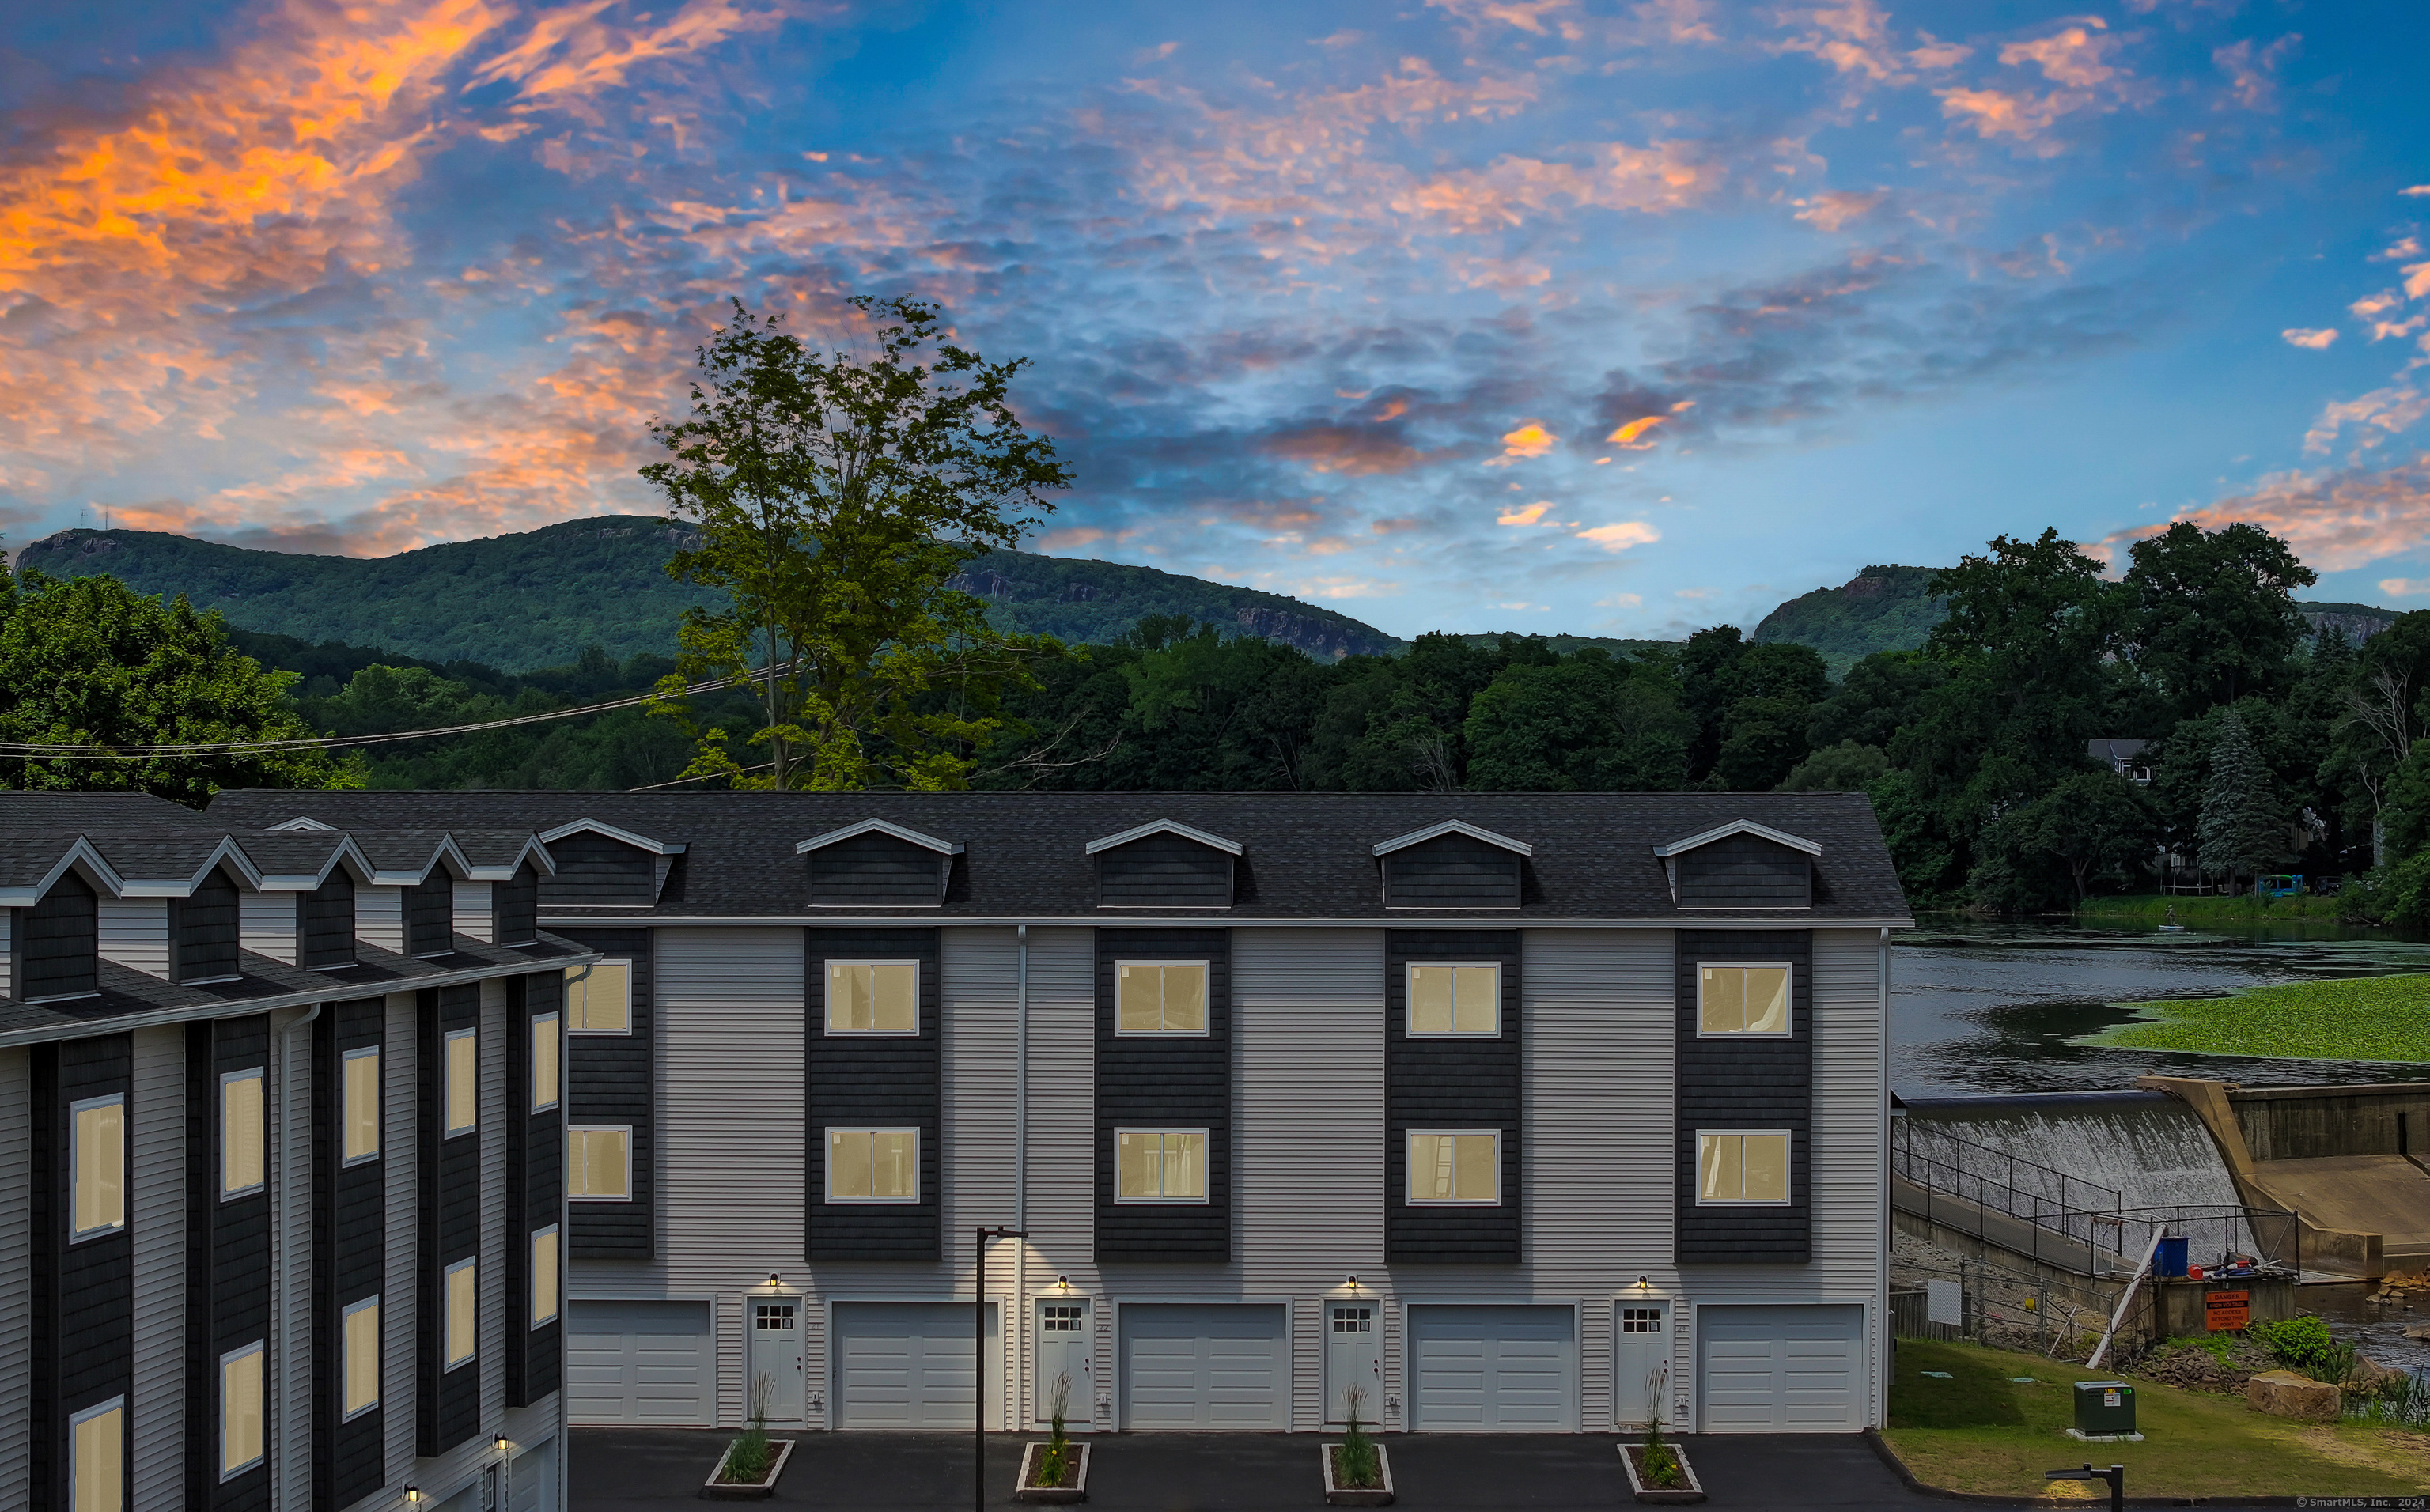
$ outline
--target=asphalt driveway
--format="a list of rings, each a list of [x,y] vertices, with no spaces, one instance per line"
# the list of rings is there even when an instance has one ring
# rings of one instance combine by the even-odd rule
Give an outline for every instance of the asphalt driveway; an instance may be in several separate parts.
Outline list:
[[[1087,1505],[1094,1512],[1263,1512],[1323,1505],[1317,1435],[1123,1435],[1093,1437]],[[1397,1435],[1386,1437],[1400,1507],[1426,1512],[1604,1512],[1630,1504],[1614,1436]],[[1913,1494],[1856,1436],[1734,1436],[1686,1439],[1689,1456],[1715,1506],[1810,1510],[1951,1504]],[[816,1433],[801,1436],[771,1505],[813,1505],[843,1512],[972,1507],[972,1441],[968,1436]],[[696,1493],[731,1435],[728,1431],[572,1429],[570,1501],[573,1512],[657,1512],[699,1505]],[[991,1435],[988,1444],[988,1508],[1019,1506],[1010,1494],[1024,1438]]]

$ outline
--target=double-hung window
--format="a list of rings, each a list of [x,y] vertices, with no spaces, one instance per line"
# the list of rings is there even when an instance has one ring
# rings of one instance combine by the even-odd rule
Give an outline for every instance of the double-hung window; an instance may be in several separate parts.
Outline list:
[[[478,1292],[477,1284],[477,1257],[468,1257],[446,1267],[443,1275],[443,1370],[451,1371],[474,1360],[477,1354]]]
[[[265,1184],[264,1069],[253,1068],[221,1075],[221,1201],[225,1201],[261,1191]]]
[[[1698,1205],[1780,1205],[1789,1203],[1790,1135],[1786,1131],[1698,1131],[1698,1178],[1697,1200]]]
[[[377,1045],[344,1052],[341,1063],[341,1164],[353,1165],[379,1157],[382,1140],[382,1103],[381,1051]]]
[[[1144,1035],[1207,1036],[1209,962],[1203,961],[1117,961],[1116,966],[1116,1034],[1123,1036]]]
[[[827,1149],[825,1201],[832,1203],[880,1203],[913,1204],[919,1201],[919,1137],[917,1129],[829,1127],[825,1130]]]
[[[555,1108],[560,1097],[561,1057],[560,1015],[552,1012],[534,1016],[531,1021],[530,1060],[529,1064],[530,1111],[536,1113]]]
[[[631,961],[624,959],[605,959],[587,967],[567,968],[564,999],[567,1031],[572,1034],[630,1035],[631,1031]]]
[[[220,1480],[226,1481],[263,1462],[265,1451],[264,1365],[266,1356],[265,1342],[258,1340],[220,1356]]]
[[[1496,963],[1411,963],[1407,967],[1407,1034],[1414,1037],[1498,1037],[1501,967]]]
[[[919,962],[915,960],[828,960],[825,969],[826,995],[824,1031],[829,1036],[916,1036],[919,1032]]]
[[[122,1512],[125,1506],[125,1403],[122,1395],[75,1412],[71,1418],[70,1506],[73,1512]]]
[[[72,1242],[124,1229],[126,1222],[125,1097],[119,1093],[78,1101],[71,1104]]]
[[[1209,1130],[1200,1129],[1118,1129],[1115,1134],[1116,1200],[1117,1204],[1207,1204],[1208,1198],[1207,1150]]]
[[[1786,1037],[1791,1033],[1791,966],[1784,962],[1761,963],[1698,963],[1698,1037]]]
[[[632,1196],[630,1145],[630,1126],[569,1127],[565,1132],[566,1163],[566,1195],[570,1201],[630,1201]]]
[[[532,1233],[530,1237],[530,1285],[528,1327],[536,1329],[555,1321],[559,1309],[559,1228],[552,1224]]]
[[[345,1306],[341,1316],[341,1414],[349,1420],[379,1407],[382,1374],[382,1342],[380,1299],[376,1295]]]
[[[470,1027],[447,1032],[444,1038],[443,1073],[444,1077],[444,1137],[451,1138],[475,1132],[478,1125],[478,1029]]]
[[[1413,1205],[1498,1205],[1501,1167],[1501,1135],[1499,1131],[1412,1131],[1406,1134],[1406,1201]]]

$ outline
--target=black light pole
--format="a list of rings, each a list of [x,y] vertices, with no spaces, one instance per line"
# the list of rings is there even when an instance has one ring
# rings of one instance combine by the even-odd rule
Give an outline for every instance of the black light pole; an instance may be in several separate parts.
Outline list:
[[[985,1317],[986,1309],[985,1284],[989,1242],[1001,1238],[1026,1238],[1025,1232],[998,1226],[992,1228],[982,1226],[975,1229],[976,1279],[974,1307],[974,1512],[985,1512],[984,1431]]]

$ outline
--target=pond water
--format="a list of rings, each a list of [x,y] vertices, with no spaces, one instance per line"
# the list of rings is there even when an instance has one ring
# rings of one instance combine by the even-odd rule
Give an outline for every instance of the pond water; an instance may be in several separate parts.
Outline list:
[[[2179,1074],[2262,1085],[2430,1081],[2430,1065],[2214,1055],[2077,1045],[2072,1041],[2134,1019],[2107,1003],[2225,994],[2246,987],[2290,981],[2430,971],[2430,943],[2325,926],[2238,934],[2008,924],[1925,916],[1916,929],[1893,938],[1890,1081],[1901,1096],[1917,1097],[2128,1088],[2139,1074]]]

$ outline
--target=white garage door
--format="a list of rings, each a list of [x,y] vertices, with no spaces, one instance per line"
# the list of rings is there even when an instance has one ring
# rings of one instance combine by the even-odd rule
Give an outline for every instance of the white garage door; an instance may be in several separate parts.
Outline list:
[[[698,1302],[570,1300],[566,1331],[566,1412],[569,1422],[587,1424],[704,1426],[714,1422],[714,1378],[708,1303]]]
[[[1409,1308],[1412,1390],[1411,1429],[1422,1431],[1564,1431],[1576,1426],[1574,1310],[1565,1305],[1418,1305]]]
[[[509,1512],[555,1512],[559,1504],[556,1474],[557,1441],[552,1439],[516,1453],[509,1463],[507,1501]]]
[[[905,1303],[839,1302],[833,1304],[833,1372],[838,1428],[886,1430],[970,1430],[974,1421],[974,1308],[969,1303]],[[988,1426],[1000,1426],[994,1405],[1000,1364],[994,1304],[989,1304],[985,1366],[990,1405]]]
[[[1704,1430],[1711,1432],[1856,1432],[1864,1427],[1866,1399],[1861,1307],[1855,1305],[1707,1306],[1697,1310]]]
[[[1119,1308],[1123,1428],[1139,1430],[1257,1431],[1288,1427],[1290,1387],[1287,1309],[1280,1304],[1128,1304]]]

